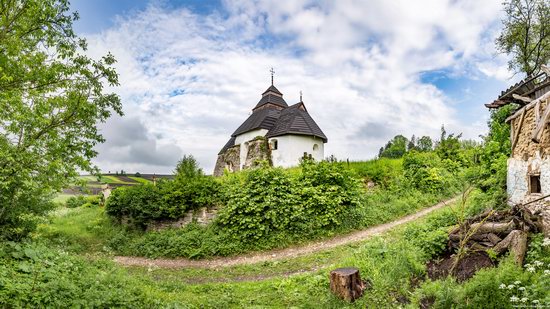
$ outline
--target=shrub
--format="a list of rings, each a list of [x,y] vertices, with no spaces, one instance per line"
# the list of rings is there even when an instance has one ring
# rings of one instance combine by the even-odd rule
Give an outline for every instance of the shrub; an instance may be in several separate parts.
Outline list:
[[[296,233],[307,233],[320,228],[332,228],[341,224],[341,219],[353,207],[358,205],[361,192],[359,182],[350,173],[339,164],[326,162],[314,163],[305,159],[301,166],[300,172],[295,175],[289,172],[279,168],[262,167],[248,172],[243,180],[233,182],[228,190],[228,197],[227,204],[220,213],[219,222],[237,238],[249,240],[256,240],[269,234],[284,231]]]
[[[106,213],[120,221],[127,219],[129,224],[143,229],[153,221],[178,219],[184,216],[187,210],[207,206],[217,205],[220,202],[221,190],[219,183],[211,177],[205,176],[199,176],[185,181],[160,181],[156,185],[148,183],[142,184],[135,186],[118,188],[112,192],[106,203]]]
[[[68,208],[75,208],[83,206],[88,207],[96,207],[100,206],[101,202],[101,198],[98,196],[86,196],[80,195],[78,196],[73,196],[69,198],[66,202],[65,206]]]
[[[430,192],[432,193],[445,191],[450,187],[452,183],[451,179],[455,177],[447,169],[437,154],[433,152],[423,152],[421,153],[414,151],[405,154],[403,162],[404,176],[412,186],[425,192]]]

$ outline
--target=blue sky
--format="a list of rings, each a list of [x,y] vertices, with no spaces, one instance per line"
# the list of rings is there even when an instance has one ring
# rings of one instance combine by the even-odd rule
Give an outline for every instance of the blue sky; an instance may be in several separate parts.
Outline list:
[[[388,139],[397,134],[438,137],[441,125],[468,138],[476,138],[485,132],[488,113],[483,104],[493,100],[499,92],[517,80],[506,68],[507,56],[496,54],[493,41],[499,33],[502,14],[500,0],[477,1],[425,0],[412,3],[408,1],[359,0],[325,1],[296,0],[216,1],[77,0],[72,2],[72,9],[79,11],[81,19],[75,24],[76,32],[88,39],[90,56],[99,57],[110,51],[117,59],[116,68],[120,75],[121,86],[112,89],[123,99],[125,117],[115,117],[101,128],[108,142],[98,147],[99,153],[96,163],[104,170],[120,170],[148,172],[170,172],[178,158],[185,154],[194,154],[208,173],[213,167],[217,153],[232,133],[246,118],[269,83],[269,67],[275,67],[275,83],[290,104],[297,101],[301,90],[309,111],[328,137],[325,154],[355,160],[372,158]]]

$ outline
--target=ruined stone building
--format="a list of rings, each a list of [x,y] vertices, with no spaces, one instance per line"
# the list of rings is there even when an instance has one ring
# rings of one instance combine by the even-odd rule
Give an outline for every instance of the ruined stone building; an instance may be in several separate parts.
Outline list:
[[[550,194],[550,130],[549,126],[550,116],[550,70],[545,66],[543,72],[535,76],[529,77],[506,90],[492,103],[486,104],[487,108],[498,108],[511,103],[516,103],[520,107],[506,120],[511,126],[511,156],[508,160],[507,169],[507,188],[510,204],[524,203],[540,199]],[[550,207],[544,199],[538,203],[534,203],[531,207],[537,211],[546,213],[545,220],[550,220]]]
[[[260,160],[265,160],[277,167],[289,167],[298,165],[300,160],[304,156],[319,160],[324,159],[324,144],[327,143],[327,138],[308,112],[300,97],[300,102],[289,106],[283,97],[282,93],[274,86],[273,81],[271,86],[263,92],[260,100],[252,110],[252,114],[236,129],[218,154],[217,160],[214,171],[215,176],[223,175],[224,170],[236,171],[252,167]]]

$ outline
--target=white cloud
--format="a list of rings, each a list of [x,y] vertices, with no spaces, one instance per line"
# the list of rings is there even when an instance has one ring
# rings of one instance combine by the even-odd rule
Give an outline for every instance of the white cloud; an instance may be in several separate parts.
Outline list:
[[[396,134],[437,136],[441,123],[472,138],[479,134],[479,118],[472,127],[457,120],[457,109],[439,89],[420,80],[420,74],[427,71],[446,69],[455,74],[505,78],[506,72],[501,65],[503,59],[494,57],[492,45],[500,17],[500,1],[354,1],[225,1],[223,10],[204,16],[185,9],[168,10],[153,4],[147,10],[119,18],[114,28],[88,38],[91,54],[98,56],[110,51],[116,56],[121,85],[116,90],[122,97],[126,114],[139,120],[159,145],[143,144],[142,149],[154,146],[147,160],[143,159],[141,167],[159,168],[159,172],[170,172],[172,168],[149,164],[151,158],[163,152],[161,147],[174,146],[197,157],[207,172],[213,168],[217,153],[232,133],[246,118],[269,83],[268,68],[274,66],[276,71],[276,85],[289,103],[297,103],[299,90],[304,90],[304,100],[311,114],[329,138],[325,154],[335,154],[338,158],[366,159],[374,156],[387,139]],[[109,158],[102,154],[100,166],[110,166]],[[104,137],[117,141],[117,133],[111,130]],[[127,170],[124,162],[112,160]]]

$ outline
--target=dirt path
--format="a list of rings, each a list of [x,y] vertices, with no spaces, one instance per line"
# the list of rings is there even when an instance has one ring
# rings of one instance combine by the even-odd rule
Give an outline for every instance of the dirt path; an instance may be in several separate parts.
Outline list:
[[[238,256],[228,257],[223,257],[206,260],[191,260],[182,258],[176,259],[151,259],[140,257],[134,257],[118,256],[114,258],[115,262],[125,266],[141,266],[145,267],[154,266],[164,268],[202,268],[213,269],[222,267],[226,267],[293,258],[344,245],[365,240],[371,237],[385,232],[395,227],[415,220],[458,200],[460,196],[441,202],[433,206],[421,210],[413,214],[405,216],[397,220],[368,228],[367,229],[336,237],[322,241],[314,242],[301,246],[287,248]]]

